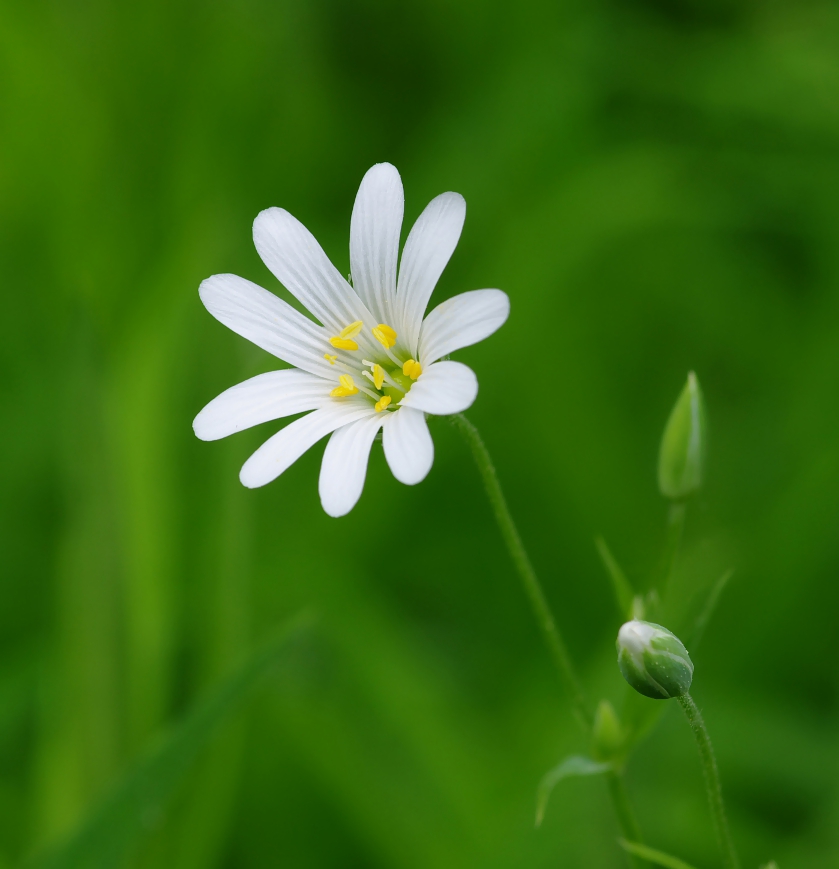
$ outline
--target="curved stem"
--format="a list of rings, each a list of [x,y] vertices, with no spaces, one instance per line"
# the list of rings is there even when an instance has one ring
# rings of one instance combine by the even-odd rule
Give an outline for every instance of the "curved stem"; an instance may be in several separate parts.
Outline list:
[[[588,710],[580,684],[563,639],[554,619],[540,583],[527,554],[509,509],[489,453],[474,425],[462,414],[456,414],[452,419],[470,447],[481,474],[487,495],[506,546],[532,606],[537,620],[561,678],[569,694],[577,717],[587,733],[591,725],[592,717]]]
[[[707,793],[725,869],[739,869],[739,860],[731,837],[723,802],[721,785],[717,766],[712,746],[706,725],[698,708],[688,692],[678,698],[684,710],[694,734],[701,758]]]

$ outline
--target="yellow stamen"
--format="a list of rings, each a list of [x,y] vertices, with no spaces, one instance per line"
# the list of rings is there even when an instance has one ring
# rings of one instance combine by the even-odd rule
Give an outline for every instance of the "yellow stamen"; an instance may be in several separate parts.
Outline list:
[[[373,382],[377,390],[380,390],[384,381],[385,373],[383,368],[380,365],[376,364],[372,367]]]
[[[422,368],[421,364],[412,359],[410,359],[404,363],[402,370],[404,375],[410,377],[412,380],[416,380],[422,373]]]
[[[328,361],[330,365],[334,365],[337,359],[337,355],[324,354],[324,358]]]
[[[359,334],[363,326],[363,322],[359,320],[352,323],[339,332],[339,337],[345,339],[350,339]]]
[[[352,339],[358,335],[362,328],[363,324],[360,320],[352,323],[340,331],[338,336],[330,337],[330,343],[334,348],[342,350],[353,351],[359,350],[358,344]]]
[[[380,324],[371,331],[373,335],[387,350],[396,344],[397,334],[392,328],[386,324]]]
[[[374,406],[377,413],[384,411],[388,406],[392,400],[391,396],[386,395],[381,398]]]
[[[346,397],[358,393],[359,391],[355,385],[352,376],[344,374],[339,377],[339,381],[341,385],[333,389],[330,393],[330,397]]]

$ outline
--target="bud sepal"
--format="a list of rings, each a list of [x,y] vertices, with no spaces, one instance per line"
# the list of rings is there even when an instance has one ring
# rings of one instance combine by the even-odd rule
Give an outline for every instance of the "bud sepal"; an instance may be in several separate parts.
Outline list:
[[[600,701],[595,714],[592,732],[592,744],[591,751],[594,761],[611,763],[619,768],[623,763],[626,750],[626,740],[624,730],[616,713],[611,703],[605,699]]]

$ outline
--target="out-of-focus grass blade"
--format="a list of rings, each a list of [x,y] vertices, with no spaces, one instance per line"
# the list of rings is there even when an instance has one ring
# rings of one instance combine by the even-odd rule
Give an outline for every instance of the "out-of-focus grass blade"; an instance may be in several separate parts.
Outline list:
[[[587,757],[574,755],[568,757],[557,766],[544,775],[540,783],[537,794],[536,827],[541,826],[547,804],[552,791],[558,782],[567,777],[596,775],[604,773],[612,769],[610,764],[597,762]]]
[[[734,572],[733,569],[729,569],[718,579],[711,589],[705,603],[696,619],[693,631],[689,641],[690,643],[690,651],[694,652],[701,640],[705,630],[716,608],[722,593]]]
[[[695,869],[682,860],[662,852],[639,843],[626,841],[628,840],[618,839],[619,843],[627,852],[666,869]]]
[[[109,795],[64,842],[27,862],[26,869],[101,869],[116,866],[149,830],[165,809],[167,801],[188,772],[218,726],[236,711],[272,665],[278,661],[294,639],[312,624],[312,616],[305,614],[295,618],[276,636],[233,674],[130,769]]]
[[[630,618],[633,605],[634,591],[629,581],[609,549],[602,536],[598,536],[595,540],[598,552],[610,578],[617,603],[623,618]]]

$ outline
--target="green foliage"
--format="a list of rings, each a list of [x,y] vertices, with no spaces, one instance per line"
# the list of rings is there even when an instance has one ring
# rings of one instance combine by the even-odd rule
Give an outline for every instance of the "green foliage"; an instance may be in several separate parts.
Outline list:
[[[284,206],[312,230],[343,274],[348,271],[348,229],[353,197],[365,169],[384,158],[400,168],[406,188],[406,230],[434,194],[457,189],[469,203],[464,234],[431,303],[466,289],[499,286],[512,298],[510,322],[487,342],[455,355],[477,370],[481,392],[470,415],[488,444],[517,523],[592,698],[609,697],[631,742],[647,733],[627,767],[627,783],[648,839],[702,867],[716,864],[695,750],[672,713],[624,688],[611,646],[620,622],[590,540],[601,531],[639,596],[658,578],[666,524],[655,476],[659,436],[688,370],[699,371],[713,419],[712,471],[690,503],[681,549],[660,620],[685,640],[712,584],[730,567],[737,569],[696,655],[696,700],[707,710],[745,867],[775,855],[782,866],[822,869],[839,853],[839,685],[833,649],[839,603],[837,518],[839,338],[839,13],[825,0],[507,3],[248,0],[0,1],[0,258],[4,286],[0,349],[0,549],[3,559],[0,623],[0,865],[17,865],[75,831],[131,766],[254,646],[307,604],[323,614],[323,645],[309,654],[283,694],[266,693],[198,759],[130,867],[261,869],[278,861],[299,868],[623,866],[602,777],[557,787],[542,828],[532,830],[533,785],[556,758],[587,751],[532,622],[465,447],[446,423],[434,426],[435,468],[419,487],[396,484],[375,447],[364,497],[350,517],[330,521],[317,503],[318,447],[265,490],[244,491],[236,478],[242,463],[277,424],[208,445],[193,438],[191,418],[223,388],[279,364],[214,322],[196,298],[200,280],[233,271],[287,297],[254,252],[249,228],[262,207]]]
[[[707,415],[701,390],[695,374],[690,372],[685,385],[669,417],[660,444],[658,468],[658,479],[660,491],[667,497],[676,500],[684,499],[699,489],[704,479],[707,448]]]
[[[682,860],[637,842],[630,842],[622,839],[618,842],[627,852],[648,861],[657,866],[665,867],[665,869],[694,869],[690,865]]]
[[[694,651],[698,646],[713,615],[719,603],[721,596],[734,572],[730,569],[724,572],[712,586],[701,609],[696,617],[692,631],[689,635],[689,642]]]
[[[101,869],[121,865],[126,856],[148,837],[164,814],[174,793],[220,726],[239,709],[272,666],[276,665],[311,619],[299,617],[234,673],[169,733],[162,735],[116,784],[109,795],[95,808],[65,842],[26,863],[32,869]]]
[[[538,828],[542,823],[549,798],[556,785],[565,778],[574,777],[582,777],[605,774],[612,768],[610,763],[599,762],[583,756],[570,756],[545,774],[540,783],[537,794],[536,824]]]
[[[615,599],[622,617],[627,618],[633,618],[633,608],[635,597],[632,587],[623,571],[609,549],[603,537],[597,537],[595,541],[599,554],[611,581]]]

